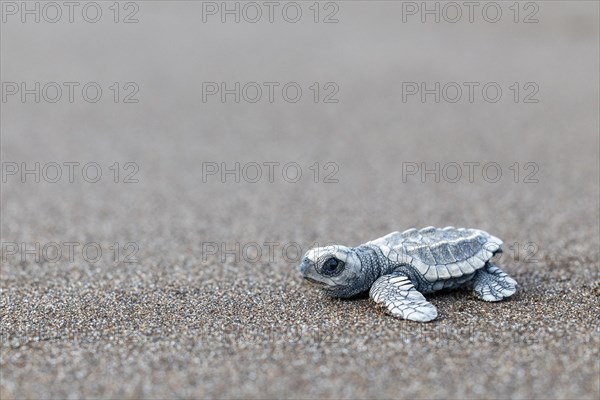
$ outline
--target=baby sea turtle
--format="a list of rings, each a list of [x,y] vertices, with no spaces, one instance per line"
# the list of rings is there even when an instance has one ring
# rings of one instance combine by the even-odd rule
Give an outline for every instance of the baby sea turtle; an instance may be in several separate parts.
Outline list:
[[[392,233],[354,248],[336,245],[311,249],[307,252],[298,268],[305,279],[323,289],[326,294],[333,297],[348,298],[369,290],[370,298],[376,303],[383,306],[394,316],[423,323],[437,318],[437,309],[421,294],[462,287],[471,288],[479,299],[492,302],[499,301],[515,293],[517,282],[490,261],[494,254],[502,252],[502,241],[481,230],[449,227],[443,228],[427,227],[419,230],[415,229]]]

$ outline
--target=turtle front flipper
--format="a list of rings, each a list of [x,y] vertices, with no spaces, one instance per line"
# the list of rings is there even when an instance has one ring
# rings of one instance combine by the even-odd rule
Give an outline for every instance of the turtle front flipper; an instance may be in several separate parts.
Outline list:
[[[437,318],[437,310],[432,304],[428,302],[422,294],[418,292],[407,276],[397,273],[393,273],[388,275],[383,275],[374,282],[370,290],[370,298],[376,303],[386,307],[389,313],[396,317],[419,322],[427,322]]]
[[[512,295],[516,292],[517,282],[503,271],[492,263],[488,262],[485,267],[477,271],[472,281],[473,289],[474,293],[481,299],[485,301],[494,302],[499,301]]]

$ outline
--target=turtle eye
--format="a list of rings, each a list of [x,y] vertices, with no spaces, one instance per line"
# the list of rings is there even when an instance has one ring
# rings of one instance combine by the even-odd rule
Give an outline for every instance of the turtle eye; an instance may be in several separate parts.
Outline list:
[[[343,270],[344,266],[344,262],[339,260],[335,258],[331,258],[324,262],[321,270],[324,275],[331,276],[339,275]]]

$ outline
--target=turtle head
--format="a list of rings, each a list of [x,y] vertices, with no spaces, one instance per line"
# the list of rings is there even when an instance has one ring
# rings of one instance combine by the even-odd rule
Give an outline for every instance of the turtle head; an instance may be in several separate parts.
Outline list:
[[[350,297],[365,291],[366,279],[361,261],[354,249],[348,247],[335,245],[311,249],[304,256],[301,263],[298,268],[304,279],[320,288],[327,294],[333,297]]]

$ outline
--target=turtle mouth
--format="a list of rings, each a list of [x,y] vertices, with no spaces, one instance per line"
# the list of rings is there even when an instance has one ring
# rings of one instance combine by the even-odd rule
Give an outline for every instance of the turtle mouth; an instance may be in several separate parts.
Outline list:
[[[311,284],[319,286],[326,286],[327,284],[323,282],[319,281],[309,277],[304,277],[304,280],[308,281]]]
[[[330,284],[325,282],[319,281],[309,277],[304,277],[304,281],[305,280],[310,284],[328,292],[337,290],[339,286],[339,285]]]

